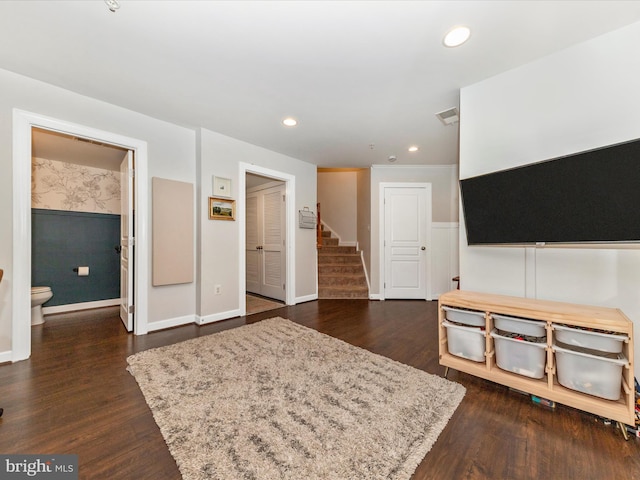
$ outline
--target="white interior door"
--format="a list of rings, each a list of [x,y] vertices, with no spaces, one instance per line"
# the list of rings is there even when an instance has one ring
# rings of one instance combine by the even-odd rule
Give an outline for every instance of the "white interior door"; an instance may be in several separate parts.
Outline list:
[[[120,316],[124,325],[128,332],[133,331],[133,282],[133,275],[134,271],[133,264],[134,246],[133,211],[133,151],[128,151],[120,166],[121,180],[121,227],[120,250],[120,264],[121,268],[120,283]]]
[[[285,240],[286,236],[285,184],[275,186],[247,194],[246,201],[246,288],[248,292],[254,293],[279,300],[285,301],[286,264]]]
[[[388,299],[427,299],[427,267],[428,251],[430,247],[427,243],[427,224],[429,223],[426,187],[384,187],[384,255],[385,261],[384,274],[384,297]]]

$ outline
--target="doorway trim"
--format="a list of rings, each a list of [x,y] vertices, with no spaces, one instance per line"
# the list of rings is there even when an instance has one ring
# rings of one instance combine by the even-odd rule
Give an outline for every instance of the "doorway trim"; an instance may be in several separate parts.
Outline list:
[[[431,237],[432,221],[432,184],[424,182],[381,182],[379,185],[379,199],[378,197],[379,221],[379,284],[380,300],[385,300],[385,290],[384,285],[386,272],[385,269],[385,240],[386,236],[385,223],[385,188],[425,188],[426,192],[425,207],[426,236],[427,250],[425,265],[426,273],[426,285],[425,300],[432,300],[432,263],[431,259],[432,253],[432,241]]]
[[[147,246],[148,218],[148,173],[147,142],[113,133],[13,108],[13,237],[12,336],[12,362],[29,358],[31,353],[30,295],[31,277],[31,156],[32,127],[35,127],[90,139],[134,151],[136,162],[136,173],[134,178],[136,218],[134,228],[136,242],[141,248],[136,249],[134,300],[136,311],[134,326],[134,335],[147,334],[148,299],[146,294],[148,290],[149,254]]]
[[[290,305],[295,305],[295,257],[294,253],[295,243],[295,176],[289,174],[243,162],[239,162],[238,188],[239,193],[237,201],[238,206],[236,213],[239,224],[239,295],[240,316],[246,316],[246,173],[256,174],[285,182],[285,194],[286,228],[285,241],[286,267],[285,290],[285,304]]]

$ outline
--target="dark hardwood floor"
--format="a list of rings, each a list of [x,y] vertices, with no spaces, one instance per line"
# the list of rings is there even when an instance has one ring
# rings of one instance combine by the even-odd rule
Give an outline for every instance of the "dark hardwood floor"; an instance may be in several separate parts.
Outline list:
[[[126,370],[126,357],[139,351],[221,331],[275,316],[281,316],[393,359],[437,375],[444,375],[444,368],[438,365],[436,302],[413,301],[321,300],[199,327],[191,325],[139,336],[127,334],[114,310],[84,312],[49,318],[43,326],[33,327],[33,352],[30,360],[0,366],[0,406],[6,410],[0,420],[0,453],[78,454],[80,479],[179,479],[180,475],[134,379]],[[595,421],[593,416],[560,405],[553,410],[532,403],[529,397],[510,391],[505,387],[451,370],[448,378],[467,387],[466,396],[435,444],[414,474],[413,479],[640,479],[640,439],[632,438],[626,443],[618,430]]]

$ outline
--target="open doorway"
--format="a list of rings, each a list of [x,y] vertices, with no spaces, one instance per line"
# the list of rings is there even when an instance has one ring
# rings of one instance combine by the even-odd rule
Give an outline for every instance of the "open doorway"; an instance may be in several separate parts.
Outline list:
[[[238,209],[240,224],[241,259],[240,264],[240,297],[241,315],[247,314],[247,292],[255,291],[255,279],[267,276],[264,282],[266,289],[259,288],[261,298],[283,302],[287,305],[295,305],[295,257],[294,253],[295,239],[295,176],[250,164],[240,163]],[[266,203],[269,219],[258,228],[256,221],[259,200],[251,200],[260,196],[257,192],[267,192],[266,199],[262,196],[263,208]],[[259,241],[257,230],[264,229],[265,224],[270,232]],[[259,266],[263,267],[262,274],[258,273]],[[269,255],[264,255],[266,245]],[[275,240],[268,243],[263,240]]]
[[[246,261],[246,304],[247,314],[257,313],[282,306],[285,299],[286,273],[286,258],[285,241],[286,235],[285,182],[256,174],[246,173],[246,202],[245,209],[246,231],[245,257]]]
[[[136,218],[148,218],[147,153],[146,142],[119,135],[14,109],[14,149],[13,164],[14,210],[13,267],[14,275],[13,292],[12,361],[27,359],[31,353],[31,304],[30,300],[31,280],[31,240],[32,236],[31,221],[31,179],[32,133],[34,128],[81,138],[85,140],[113,146],[136,153],[136,175],[132,178],[137,192],[131,207],[136,211]],[[139,334],[147,333],[147,297],[140,292],[145,292],[148,287],[148,249],[139,247],[136,253],[132,273],[135,277],[135,289],[132,293],[133,300],[136,305],[136,320],[132,326],[134,333]],[[146,245],[147,231],[135,222],[133,228],[133,233],[140,247]]]
[[[122,164],[128,165],[130,151],[121,147],[34,127],[32,131],[32,211],[32,251],[31,280],[32,288],[49,288],[53,296],[42,306],[44,315],[120,305],[123,285],[126,297],[128,283],[127,268],[128,218],[133,217],[127,193],[132,190],[128,177],[121,173]]]

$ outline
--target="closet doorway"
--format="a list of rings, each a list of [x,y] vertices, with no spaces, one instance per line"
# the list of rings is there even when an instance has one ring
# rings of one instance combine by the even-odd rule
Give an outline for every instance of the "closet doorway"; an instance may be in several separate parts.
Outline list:
[[[246,276],[246,292],[282,301],[286,300],[286,251],[285,247],[286,233],[286,186],[285,182],[280,181],[247,172],[246,179],[246,235],[245,240]]]

